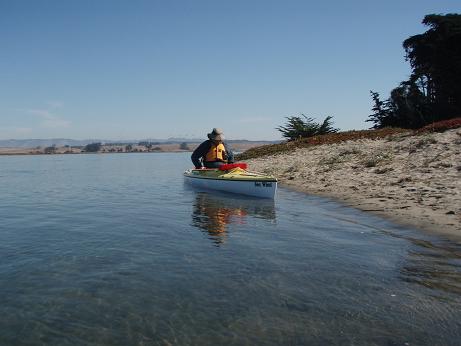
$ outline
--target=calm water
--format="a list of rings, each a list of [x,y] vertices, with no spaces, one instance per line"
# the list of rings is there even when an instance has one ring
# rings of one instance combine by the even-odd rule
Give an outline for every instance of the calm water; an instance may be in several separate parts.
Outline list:
[[[194,190],[183,183],[182,171],[190,167],[189,154],[117,154],[109,155],[35,156],[0,157],[0,345],[52,344],[57,345],[405,345],[461,345],[461,246],[408,228],[403,228],[328,200],[280,189],[275,202]]]

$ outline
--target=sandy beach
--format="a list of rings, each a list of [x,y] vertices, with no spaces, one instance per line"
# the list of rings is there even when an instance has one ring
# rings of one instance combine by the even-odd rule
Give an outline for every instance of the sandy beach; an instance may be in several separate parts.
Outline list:
[[[440,133],[428,133],[416,136],[402,134],[382,139],[364,139],[297,149],[290,154],[282,154],[247,160],[250,170],[273,174],[279,179],[281,185],[311,194],[320,195],[333,198],[350,206],[386,217],[400,224],[412,226],[427,231],[440,233],[461,240],[461,129],[457,128]]]

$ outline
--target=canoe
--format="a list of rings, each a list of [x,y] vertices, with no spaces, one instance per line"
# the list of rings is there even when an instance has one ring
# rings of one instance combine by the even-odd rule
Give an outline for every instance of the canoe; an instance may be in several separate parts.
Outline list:
[[[264,198],[274,198],[276,193],[277,185],[277,180],[275,177],[259,173],[247,171],[241,164],[224,165],[218,169],[189,169],[184,172],[185,181],[196,187],[215,190]]]

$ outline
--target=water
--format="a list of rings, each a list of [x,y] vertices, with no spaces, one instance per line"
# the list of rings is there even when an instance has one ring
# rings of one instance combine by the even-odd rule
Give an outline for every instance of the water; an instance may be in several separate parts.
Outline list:
[[[0,345],[9,345],[298,345],[460,345],[461,338],[461,245],[400,226],[327,200],[280,189],[275,202],[194,190],[183,183],[182,171],[191,166],[187,154],[115,154],[111,155],[69,155],[0,157]]]

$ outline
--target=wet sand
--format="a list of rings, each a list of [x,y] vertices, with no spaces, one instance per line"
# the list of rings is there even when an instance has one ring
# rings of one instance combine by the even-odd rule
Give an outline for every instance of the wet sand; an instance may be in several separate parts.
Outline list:
[[[298,149],[291,153],[248,160],[250,170],[273,174],[278,178],[282,186],[292,188],[302,192],[334,198],[350,206],[388,218],[400,224],[412,226],[427,231],[440,233],[461,241],[461,128],[439,133],[433,133],[416,136],[404,134],[383,139],[369,140],[365,139]]]

